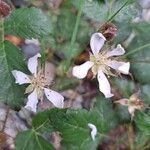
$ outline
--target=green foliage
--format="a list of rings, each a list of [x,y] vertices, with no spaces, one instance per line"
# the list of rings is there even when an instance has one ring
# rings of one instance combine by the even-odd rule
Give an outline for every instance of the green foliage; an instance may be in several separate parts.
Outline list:
[[[150,112],[146,114],[147,113],[140,112],[136,112],[136,114],[134,120],[136,124],[136,127],[142,132],[146,135],[149,135],[150,137]]]
[[[135,79],[139,82],[143,84],[145,83],[149,83],[150,81],[150,75],[149,77],[150,72],[150,68],[149,59],[150,53],[149,48],[150,50],[150,45],[146,46],[148,47],[142,47],[145,45],[149,44],[149,37],[150,39],[149,30],[149,23],[138,23],[140,24],[135,24],[134,23],[133,28],[136,33],[136,35],[134,39],[130,45],[128,49],[132,52],[133,51],[136,49],[138,49],[138,51],[128,56],[130,58],[131,64],[131,71],[133,74]],[[140,48],[141,46],[141,50]]]
[[[41,10],[36,8],[23,8],[15,10],[11,13],[11,15],[6,18],[4,24],[5,30],[5,34],[10,34],[18,36],[24,38],[40,38],[42,37],[50,34],[52,29],[51,22]]]
[[[26,131],[22,132],[19,133],[16,138],[16,150],[48,150],[52,150],[54,149],[50,141],[45,140],[44,136],[45,137],[50,135],[49,134],[53,131],[48,118],[49,117],[49,113],[50,112],[46,111],[42,113],[39,113],[33,118],[32,123],[32,128]]]
[[[105,132],[106,132],[117,125],[118,121],[116,114],[113,110],[112,107],[112,102],[109,100],[101,97],[97,97],[97,100],[94,106],[93,110],[97,112],[99,115],[100,116],[99,119],[101,123],[101,130]]]
[[[76,20],[76,15],[67,9],[63,9],[60,11],[60,15],[58,15],[57,22],[55,26],[55,37],[60,37],[64,39],[65,40],[70,40],[74,29],[74,27]]]
[[[63,77],[65,78],[60,78],[56,80],[56,82],[54,86],[54,89],[61,90],[59,91],[63,90],[67,90],[67,89],[75,87],[78,83],[78,80],[74,78],[69,78]]]
[[[40,135],[34,130],[29,130],[27,131],[21,132],[17,135],[16,140],[16,150],[54,150],[53,146]]]
[[[89,18],[95,21],[102,22],[103,22],[109,19],[116,13],[117,13],[117,17],[115,17],[115,20],[121,22],[121,21],[125,21],[130,20],[134,18],[134,16],[137,16],[139,12],[139,10],[136,3],[134,4],[133,4],[134,2],[133,0],[125,1],[119,1],[121,0],[115,1],[107,1],[107,3],[104,3],[104,1],[93,0],[91,1],[85,1],[83,9],[83,13]],[[78,0],[71,2],[78,8],[79,8],[79,4],[78,6],[80,0]],[[122,9],[119,11],[120,7]],[[131,3],[132,5],[130,5]]]
[[[32,122],[32,129],[18,134],[16,141],[17,150],[18,150],[22,147],[24,147],[24,149],[29,149],[37,148],[33,146],[39,146],[39,145],[44,146],[43,143],[41,135],[45,135],[45,133],[49,134],[53,132],[54,131],[59,131],[60,134],[62,139],[61,143],[64,149],[69,149],[73,150],[78,149],[83,150],[88,149],[95,150],[98,144],[101,139],[106,137],[105,134],[106,133],[117,125],[117,118],[115,118],[115,114],[112,109],[112,105],[111,102],[105,99],[101,98],[97,98],[97,101],[94,107],[89,111],[82,109],[75,110],[71,109],[56,109],[56,108],[39,113],[35,116]],[[97,132],[96,139],[93,141],[90,134],[91,132],[90,128],[88,127],[88,123],[90,123],[94,124],[97,128],[98,134]],[[32,147],[31,143],[34,143]]]
[[[61,141],[63,146],[67,149],[77,149],[84,150],[88,148],[92,150],[96,149],[99,139],[101,135],[100,134],[102,131],[99,125],[100,124],[102,123],[96,118],[100,116],[95,112],[88,112],[85,110],[64,110],[52,109],[49,117],[52,125],[55,130],[55,131],[59,131],[61,133],[62,141]],[[98,134],[95,141],[92,141],[90,134],[90,128],[88,127],[88,123],[93,123],[98,129]]]
[[[142,101],[143,99],[146,105],[150,105],[150,85],[146,84],[147,85],[143,85],[140,87],[141,91],[141,95]]]
[[[125,98],[129,98],[133,93],[135,88],[135,86],[133,82],[126,79],[124,79],[114,78],[112,82],[113,86],[118,92],[121,96]]]
[[[10,106],[14,107],[18,107],[18,109],[23,102],[24,100],[24,88],[19,86],[15,83],[15,80],[13,76],[12,75],[11,71],[15,69],[18,70],[25,72],[27,71],[25,63],[23,60],[20,49],[19,49],[10,43],[6,41],[3,43],[1,43],[0,48],[0,55],[1,53],[0,60],[0,101],[1,101],[8,104]]]

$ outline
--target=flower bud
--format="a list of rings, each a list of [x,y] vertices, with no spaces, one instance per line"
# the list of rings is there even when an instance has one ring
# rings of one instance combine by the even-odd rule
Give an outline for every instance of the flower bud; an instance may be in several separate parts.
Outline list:
[[[5,17],[10,14],[11,8],[8,4],[2,1],[0,1],[0,17]]]
[[[101,32],[108,41],[112,40],[116,35],[117,31],[117,27],[113,24],[111,23],[106,23],[102,25],[98,31]]]

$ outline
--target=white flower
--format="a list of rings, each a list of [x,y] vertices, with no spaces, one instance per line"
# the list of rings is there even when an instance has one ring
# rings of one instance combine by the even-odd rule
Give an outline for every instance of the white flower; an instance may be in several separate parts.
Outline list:
[[[28,60],[28,67],[29,71],[34,75],[32,76],[26,75],[26,74],[22,72],[17,70],[13,70],[12,73],[16,80],[15,83],[17,83],[20,85],[29,83],[30,85],[27,87],[26,92],[27,93],[32,93],[28,96],[28,100],[26,106],[24,107],[31,110],[34,112],[36,112],[37,105],[38,101],[38,99],[41,99],[42,101],[43,95],[44,93],[47,98],[47,99],[51,101],[55,107],[62,108],[63,108],[64,104],[64,97],[58,93],[54,91],[47,88],[49,85],[49,83],[47,83],[47,79],[45,77],[42,73],[41,71],[37,72],[38,61],[38,57],[42,57],[41,56],[38,52],[38,54],[32,57]]]
[[[131,95],[129,99],[124,98],[119,100],[115,101],[115,103],[119,103],[120,104],[128,107],[128,111],[131,115],[132,119],[134,116],[135,109],[136,110],[140,110],[144,108],[144,102],[138,98],[139,94],[140,93],[135,93]]]
[[[94,142],[97,132],[97,129],[95,125],[91,123],[88,123],[88,126],[91,130],[91,137]]]
[[[37,46],[41,45],[40,44],[38,39],[31,38],[33,39],[25,39],[25,44],[35,44]]]
[[[90,54],[90,60],[81,65],[73,67],[73,75],[78,78],[81,79],[85,78],[90,68],[92,71],[94,75],[94,78],[97,74],[97,78],[99,83],[99,90],[103,93],[106,98],[109,98],[113,96],[113,95],[111,92],[111,88],[109,82],[106,77],[105,74],[109,76],[112,75],[114,75],[111,71],[110,69],[116,70],[119,73],[127,74],[129,73],[130,63],[128,62],[117,61],[116,56],[119,56],[124,54],[125,52],[124,48],[119,44],[116,48],[110,51],[105,51],[101,50],[106,40],[104,36],[100,33],[94,33],[91,38],[90,43],[91,49],[93,54]]]

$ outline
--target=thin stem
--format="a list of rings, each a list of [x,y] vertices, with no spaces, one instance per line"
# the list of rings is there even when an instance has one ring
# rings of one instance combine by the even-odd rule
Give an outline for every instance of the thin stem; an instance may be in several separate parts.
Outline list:
[[[71,44],[70,48],[72,48],[74,43],[76,39],[77,34],[79,25],[82,12],[83,4],[84,0],[80,0],[80,7],[79,12],[78,12],[76,21],[74,29],[71,40]],[[70,49],[70,54],[72,54],[72,49]]]
[[[4,19],[2,18],[0,18],[0,45],[4,40]]]
[[[109,7],[108,14],[108,18],[110,18],[110,13],[111,15],[113,1],[111,0],[110,1],[108,7]]]
[[[135,61],[130,60],[130,63],[145,63],[149,64],[150,62],[149,60],[133,60]]]
[[[136,52],[137,52],[145,48],[150,46],[150,43],[146,44],[140,47],[133,49],[135,50],[130,51],[123,56],[123,58],[125,58],[130,55],[135,53]]]
[[[76,21],[74,29],[71,40],[71,43],[69,49],[69,56],[70,56],[66,62],[65,63],[64,69],[65,71],[68,70],[69,67],[71,62],[70,61],[72,57],[71,56],[73,52],[73,47],[76,40],[78,29],[79,25],[82,12],[83,4],[84,4],[84,0],[80,0],[80,4],[79,2],[80,8],[78,12]]]
[[[118,9],[112,16],[111,15],[107,21],[108,22],[112,21],[115,16],[127,5],[128,1],[127,1],[119,8],[121,9]]]

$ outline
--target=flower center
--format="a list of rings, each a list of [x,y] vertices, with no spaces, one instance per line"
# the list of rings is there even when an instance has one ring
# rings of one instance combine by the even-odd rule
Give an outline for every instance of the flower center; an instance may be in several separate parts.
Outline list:
[[[94,74],[95,76],[100,68],[100,70],[101,70],[106,74],[111,75],[112,74],[110,70],[110,66],[109,68],[108,64],[111,60],[112,59],[108,58],[105,52],[100,52],[102,53],[99,53],[95,55],[91,55],[90,57],[90,61],[94,63],[94,66],[92,67],[92,71]]]
[[[32,85],[36,88],[38,88],[42,89],[46,86],[48,86],[46,79],[42,73],[38,73],[36,77],[33,77],[32,81]]]

